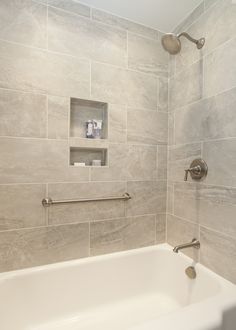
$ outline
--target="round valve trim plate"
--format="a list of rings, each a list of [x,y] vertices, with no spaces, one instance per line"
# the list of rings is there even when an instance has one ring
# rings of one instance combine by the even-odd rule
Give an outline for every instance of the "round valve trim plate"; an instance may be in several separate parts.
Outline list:
[[[191,170],[190,174],[192,179],[195,180],[200,180],[206,177],[208,172],[208,167],[206,163],[203,159],[197,159],[193,160],[190,166],[190,168],[193,168],[197,166],[200,166],[201,170],[199,173],[193,172]]]

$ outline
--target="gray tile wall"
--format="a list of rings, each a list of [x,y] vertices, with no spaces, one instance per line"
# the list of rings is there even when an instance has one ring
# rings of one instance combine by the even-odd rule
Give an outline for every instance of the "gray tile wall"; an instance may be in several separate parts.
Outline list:
[[[236,227],[235,223],[236,205],[236,127],[235,120],[236,90],[235,65],[236,43],[236,5],[229,0],[204,0],[189,17],[176,28],[177,33],[184,29],[195,37],[206,36],[206,44],[202,51],[196,50],[192,44],[182,39],[182,52],[169,60],[160,45],[160,33],[149,28],[80,4],[73,0],[12,1],[3,0],[0,4],[0,216],[0,271],[4,271],[145,246],[164,242],[166,238],[173,245],[190,240],[194,236],[202,240],[200,253],[189,250],[188,254],[229,280],[236,282]],[[90,99],[109,103],[109,168],[69,168],[69,119],[70,97]],[[54,198],[79,198],[122,195],[127,190],[133,197],[128,203],[120,201],[59,206],[44,210],[40,200],[49,195]],[[208,163],[210,173],[203,183],[183,182],[184,169],[196,157],[203,157]]]
[[[236,4],[228,0],[205,0],[177,29],[178,33],[183,28],[195,38],[206,37],[206,44],[200,52],[190,43],[182,39],[182,50],[180,54],[170,59],[169,99],[170,103],[169,112],[168,182],[167,225],[167,241],[174,245],[191,240],[194,236],[200,239],[201,243],[200,254],[193,255],[199,261],[219,274],[236,283],[236,121],[236,68],[235,64],[236,48]],[[200,183],[183,181],[184,169],[189,167],[192,160],[199,157],[204,158],[210,168],[206,180]]]
[[[166,216],[168,108],[168,57],[161,47],[159,32],[146,27],[83,5],[73,0],[29,0],[25,1],[1,0],[0,5],[0,200],[0,272],[49,263],[145,246],[165,242]],[[69,168],[69,119],[70,97],[90,99],[109,103],[109,168]],[[109,202],[56,206],[45,210],[40,201],[47,196],[60,199],[98,197],[123,194],[127,190],[133,199],[128,202]]]

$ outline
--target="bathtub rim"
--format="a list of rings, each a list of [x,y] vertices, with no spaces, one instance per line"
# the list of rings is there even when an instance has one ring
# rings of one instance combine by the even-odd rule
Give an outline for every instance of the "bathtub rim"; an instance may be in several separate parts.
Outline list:
[[[95,262],[104,261],[108,261],[112,259],[118,259],[126,256],[130,256],[134,255],[143,254],[154,251],[167,251],[173,254],[173,246],[167,243],[164,243],[156,245],[123,251],[94,256],[92,256],[53,263],[26,268],[9,271],[3,272],[0,273],[0,282],[5,280],[32,274],[43,272],[52,271],[66,267],[84,265],[89,264]],[[221,288],[224,288],[236,290],[236,284],[235,284],[224,278],[208,268],[197,261],[194,267],[198,270],[208,273],[208,275],[214,278],[220,284]],[[190,264],[191,264],[195,261],[183,253],[179,251],[178,256],[183,259]]]

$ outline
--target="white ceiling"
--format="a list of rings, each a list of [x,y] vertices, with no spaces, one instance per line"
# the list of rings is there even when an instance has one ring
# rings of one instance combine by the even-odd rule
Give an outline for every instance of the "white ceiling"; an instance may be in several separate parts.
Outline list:
[[[198,4],[203,0],[81,0],[80,2],[84,3],[93,7],[107,11],[111,13],[133,21],[159,30],[165,32],[172,31]]]

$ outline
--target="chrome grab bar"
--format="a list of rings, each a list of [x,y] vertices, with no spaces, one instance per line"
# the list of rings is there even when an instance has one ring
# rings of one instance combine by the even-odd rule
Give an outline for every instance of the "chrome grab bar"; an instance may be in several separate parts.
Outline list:
[[[117,197],[108,197],[94,198],[77,199],[79,200],[74,199],[70,200],[53,200],[50,198],[46,198],[42,200],[42,204],[44,207],[48,207],[55,204],[62,204],[77,203],[86,202],[105,201],[118,200],[122,200],[126,201],[131,199],[131,196],[127,193],[126,192],[123,196]]]

